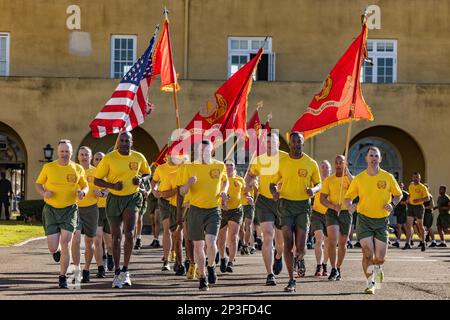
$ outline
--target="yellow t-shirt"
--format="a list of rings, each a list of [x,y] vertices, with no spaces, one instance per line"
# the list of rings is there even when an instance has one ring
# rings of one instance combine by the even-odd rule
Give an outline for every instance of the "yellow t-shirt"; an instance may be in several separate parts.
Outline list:
[[[98,165],[95,176],[95,178],[102,179],[106,178],[107,181],[111,183],[116,183],[121,180],[123,184],[123,189],[119,191],[118,190],[110,189],[110,193],[120,196],[125,196],[133,194],[139,191],[139,186],[133,184],[133,178],[140,175],[146,174],[150,174],[150,169],[147,161],[141,153],[132,150],[128,156],[122,155],[116,150],[107,154]]]
[[[272,199],[273,197],[270,191],[270,183],[277,183],[274,180],[280,167],[280,162],[284,157],[289,157],[287,153],[281,150],[275,155],[269,156],[265,154],[259,156],[254,159],[250,167],[250,174],[254,176],[259,176],[259,194],[260,194],[267,198]]]
[[[235,209],[239,208],[242,204],[242,198],[246,198],[243,195],[244,190],[246,185],[244,179],[241,177],[236,175],[232,177],[228,177],[229,183],[229,185],[228,194],[230,198],[227,202],[227,206],[229,210]]]
[[[311,188],[315,185],[321,182],[318,165],[317,162],[304,153],[300,159],[293,159],[289,156],[285,157],[280,160],[280,164],[278,172],[275,178],[275,183],[281,182],[280,198],[296,201],[307,200],[309,196],[306,191],[307,188]]]
[[[51,191],[54,194],[49,198],[44,198],[45,203],[55,208],[64,208],[75,204],[77,200],[77,190],[82,189],[88,185],[86,179],[84,169],[79,165],[71,161],[70,161],[68,165],[60,165],[57,160],[44,165],[36,181],[36,183],[44,186],[45,190]]]
[[[351,200],[359,196],[359,201],[357,205],[357,212],[371,218],[383,218],[389,216],[390,213],[384,208],[385,205],[390,203],[392,199],[392,196],[402,196],[402,192],[394,177],[389,173],[384,170],[380,169],[377,175],[373,176],[368,175],[367,170],[364,171],[359,174],[353,179],[345,196]]]
[[[155,171],[152,179],[156,182],[160,182],[159,183],[158,191],[166,191],[174,189],[177,187],[176,184],[177,172],[181,167],[178,165],[172,165],[167,162],[158,166]],[[172,196],[166,199],[171,205],[175,206],[177,205],[176,200],[177,202],[177,195]]]
[[[411,182],[408,188],[409,196],[410,194],[408,203],[412,205],[421,205],[425,202],[420,202],[414,203],[413,200],[428,197],[430,196],[426,186],[419,182],[416,186],[413,182]]]
[[[82,200],[77,199],[78,206],[81,207],[86,207],[91,206],[95,204],[97,204],[98,200],[97,196],[95,195],[94,190],[100,190],[100,188],[94,185],[94,180],[96,169],[95,167],[91,166],[90,165],[89,169],[85,170],[85,174],[87,182],[89,187],[89,191],[86,195]]]
[[[258,183],[255,179],[254,186],[255,187],[250,188],[249,195],[253,198],[254,202],[256,201],[255,196],[255,188],[258,189]],[[243,206],[249,205],[247,198],[244,194],[244,189],[242,194],[241,201],[241,202]],[[244,181],[245,183],[245,180]]]
[[[328,196],[328,200],[332,203],[336,205],[339,203],[341,188],[342,177],[337,177],[335,173],[324,180],[323,183],[322,188],[320,192]],[[344,178],[344,184],[342,190],[341,206],[341,210],[348,210],[345,204],[345,195],[349,187],[350,183],[349,179],[346,175]]]
[[[185,185],[188,181],[190,177],[194,176],[198,177],[196,183],[192,185],[189,191],[190,195],[189,199],[190,205],[206,209],[214,208],[219,206],[221,202],[220,193],[223,182],[227,180],[226,169],[224,163],[216,160],[213,160],[211,164],[188,163],[183,166],[183,169],[177,177],[177,181],[176,185],[179,186]]]
[[[326,214],[328,208],[321,204],[320,200],[320,196],[321,192],[320,191],[314,195],[314,201],[312,209],[317,212],[321,214]]]

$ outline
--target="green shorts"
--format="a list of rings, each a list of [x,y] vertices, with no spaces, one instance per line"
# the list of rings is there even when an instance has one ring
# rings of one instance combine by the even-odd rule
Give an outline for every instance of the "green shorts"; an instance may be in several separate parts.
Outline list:
[[[356,227],[356,231],[357,239],[361,240],[368,237],[373,237],[383,242],[387,243],[389,235],[388,230],[388,225],[389,219],[388,217],[382,218],[370,218],[365,216],[361,214],[358,214],[357,222]]]
[[[326,219],[326,214],[322,214],[313,210],[312,212],[311,219],[311,228],[313,232],[320,230],[324,233],[325,236],[327,236]]]
[[[153,197],[149,197],[147,201],[148,208],[148,212],[151,214],[154,214],[155,211],[158,206],[158,199],[156,199]]]
[[[238,224],[238,225],[242,224],[243,218],[243,209],[244,208],[240,207],[238,208],[226,211],[224,210],[221,211],[222,215],[220,228],[222,229],[223,227],[227,226],[229,221],[232,221]]]
[[[305,231],[308,232],[310,225],[311,206],[309,200],[293,201],[285,199],[280,199],[278,202],[278,210],[279,218],[281,226],[299,227]]]
[[[103,227],[103,232],[110,234],[111,234],[109,223],[106,214],[106,210],[103,206],[103,208],[98,208],[99,212],[98,227]]]
[[[217,207],[207,209],[196,207],[191,205],[187,216],[188,226],[187,234],[188,236],[188,240],[197,241],[204,240],[206,234],[217,236],[219,231],[221,220],[221,216],[220,209]]]
[[[328,209],[326,215],[326,223],[327,227],[330,226],[335,225],[339,226],[339,230],[342,235],[346,235],[348,236],[350,232],[352,223],[352,215],[346,210],[342,210],[338,215],[336,211],[331,209]]]
[[[133,213],[137,216],[139,212],[142,205],[143,198],[138,191],[135,193],[130,195],[124,196],[118,196],[111,193],[108,194],[107,199],[106,212],[108,220],[110,224],[121,224],[122,220],[123,211],[128,210]]]
[[[406,207],[404,208],[400,208],[396,210],[395,211],[395,215],[397,218],[397,224],[405,224],[407,221],[407,211]]]
[[[97,226],[98,226],[99,212],[97,204],[86,207],[79,207],[78,210],[79,214],[78,217],[79,217],[78,221],[77,230],[88,237],[92,238],[96,236]]]
[[[76,204],[63,208],[55,208],[47,204],[44,204],[42,215],[44,231],[46,236],[59,233],[63,230],[73,233],[76,229],[78,222],[78,208]]]
[[[177,228],[177,208],[169,203],[169,201],[165,199],[161,198],[159,200],[160,216],[160,220],[161,222],[167,219],[169,219],[169,227],[170,231],[174,232]]]
[[[352,215],[352,223],[354,228],[356,228],[357,219],[358,215],[357,211],[354,211]]]
[[[142,205],[139,212],[139,216],[144,216],[147,211],[148,205],[148,198],[146,198],[142,195],[141,194],[142,198]]]
[[[425,210],[423,222],[424,227],[428,228],[428,229],[432,227],[433,221],[433,215],[432,211],[427,209],[428,210]]]
[[[449,229],[450,227],[450,214],[446,213],[440,213],[437,218],[437,226],[443,229]]]
[[[246,205],[242,207],[243,209],[243,215],[244,219],[249,219],[253,221],[254,220],[255,206],[253,205]]]
[[[280,221],[278,215],[277,206],[277,202],[272,199],[259,195],[255,207],[256,213],[259,223],[268,222],[274,222],[275,228],[281,229]]]
[[[409,217],[413,217],[419,220],[422,220],[424,216],[425,209],[423,205],[410,205],[409,203],[408,208],[408,215]]]

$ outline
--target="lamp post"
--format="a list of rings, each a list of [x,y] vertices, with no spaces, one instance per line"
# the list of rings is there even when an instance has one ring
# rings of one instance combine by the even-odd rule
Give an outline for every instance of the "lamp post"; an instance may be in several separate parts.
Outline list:
[[[49,144],[48,143],[44,149],[43,147],[44,157],[47,162],[51,162],[53,159],[54,148]]]

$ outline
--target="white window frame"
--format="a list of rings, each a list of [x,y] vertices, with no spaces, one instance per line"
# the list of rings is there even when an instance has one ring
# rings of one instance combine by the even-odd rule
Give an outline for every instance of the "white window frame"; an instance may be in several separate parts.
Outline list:
[[[115,40],[118,39],[133,39],[133,58],[132,65],[137,59],[137,36],[135,35],[124,35],[114,34],[116,35],[111,35],[110,52],[110,77],[115,79],[114,64],[116,61],[115,59],[114,61]],[[120,77],[121,79],[125,74],[125,73]]]
[[[368,51],[369,58],[373,61],[372,72],[372,83],[378,83],[378,58],[393,58],[392,73],[392,83],[397,83],[397,57],[398,53],[397,48],[397,40],[389,39],[367,39],[367,43],[372,43],[372,51]],[[393,43],[393,51],[376,51],[377,43]],[[364,83],[365,81],[364,71],[364,67],[362,67],[360,81]]]
[[[228,78],[232,76],[231,68],[232,66],[232,56],[238,55],[247,57],[247,62],[250,61],[250,55],[257,53],[259,49],[252,49],[251,45],[253,41],[264,41],[266,37],[241,37],[229,36],[227,42],[228,52],[227,75]],[[275,81],[275,67],[276,57],[275,52],[272,52],[272,37],[267,37],[267,44],[264,49],[264,53],[267,54],[269,59],[268,64],[268,81]],[[247,49],[232,49],[232,41],[236,41],[247,41]]]
[[[6,71],[4,75],[1,75],[0,73],[0,76],[9,76],[10,72],[10,33],[6,32],[0,32],[0,37],[6,37]]]

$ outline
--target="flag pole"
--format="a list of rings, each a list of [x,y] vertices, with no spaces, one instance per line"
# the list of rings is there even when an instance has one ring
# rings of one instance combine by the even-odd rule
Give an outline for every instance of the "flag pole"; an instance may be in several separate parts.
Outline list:
[[[179,110],[177,98],[176,89],[176,83],[175,83],[172,84],[173,94],[173,101],[175,110],[176,122],[176,127],[178,131],[181,127],[180,123]],[[168,22],[168,16],[169,10],[168,12],[167,7],[164,7],[164,9],[163,13],[166,21]],[[171,45],[170,43],[170,54],[172,57],[172,52]],[[175,80],[176,82],[178,81],[177,76],[175,73]],[[170,36],[169,38],[169,43],[170,41]],[[173,63],[171,67],[173,68]]]
[[[350,106],[349,115],[350,122],[348,126],[347,131],[345,146],[344,161],[343,170],[340,187],[340,192],[338,205],[342,205],[343,189],[344,180],[345,178],[347,169],[348,155],[349,145],[351,133],[352,125],[353,121],[352,120],[354,116],[354,111],[356,99],[356,95],[357,85],[359,80],[360,72],[362,65],[361,53],[364,46],[365,39],[365,35],[363,34],[361,41],[360,47],[358,53],[358,64],[355,78],[353,91],[352,102]],[[362,22],[363,28],[368,28],[365,26],[368,15],[366,7],[364,12]]]

